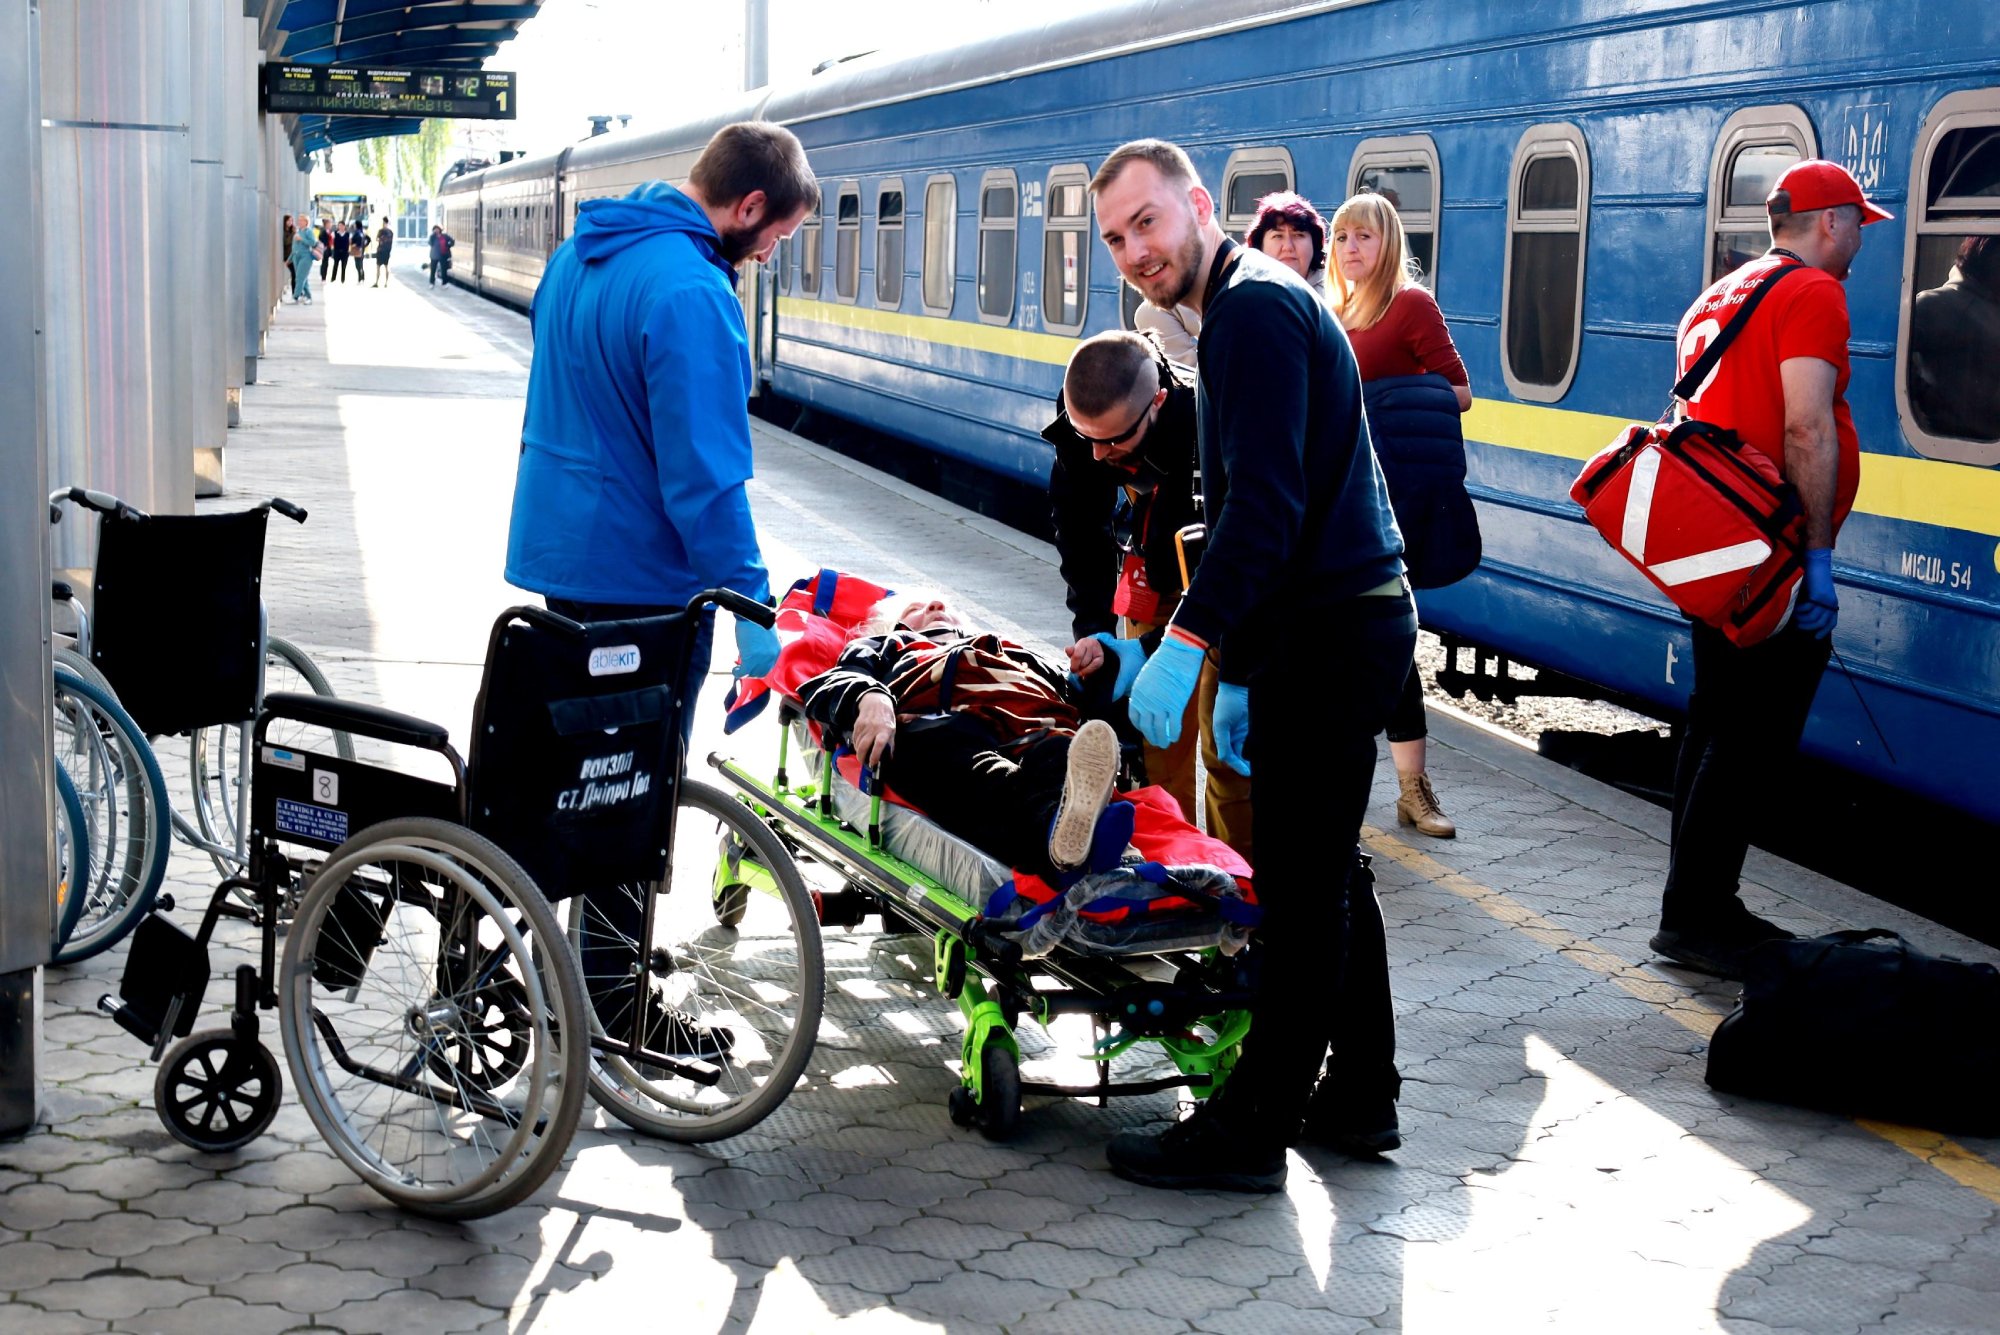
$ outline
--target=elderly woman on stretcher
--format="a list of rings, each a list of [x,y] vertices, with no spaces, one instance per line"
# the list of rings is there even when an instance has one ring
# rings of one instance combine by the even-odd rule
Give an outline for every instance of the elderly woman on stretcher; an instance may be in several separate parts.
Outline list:
[[[1149,802],[1147,791],[1114,801],[1122,748],[1111,718],[1121,715],[1114,660],[1080,681],[1029,649],[967,625],[942,598],[926,597],[885,601],[840,653],[833,666],[798,685],[801,710],[829,744],[843,741],[898,799],[920,810],[940,827],[1012,866],[1018,881],[1042,881],[1060,893],[1082,880],[1085,896],[1110,890],[1119,873],[1138,864],[1223,861],[1236,876],[1212,867],[1175,869],[1176,883],[1210,904],[1219,892],[1236,899],[1249,871],[1227,848],[1186,825],[1170,802]]]

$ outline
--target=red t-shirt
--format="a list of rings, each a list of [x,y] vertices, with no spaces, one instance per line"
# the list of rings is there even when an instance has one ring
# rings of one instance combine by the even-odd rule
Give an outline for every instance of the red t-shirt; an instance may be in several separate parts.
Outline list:
[[[1347,330],[1363,382],[1387,377],[1439,373],[1454,385],[1467,385],[1470,381],[1435,300],[1425,288],[1413,284],[1401,288],[1380,320],[1365,330]]]
[[[1779,364],[1793,358],[1815,357],[1836,367],[1833,409],[1839,452],[1833,524],[1836,532],[1852,507],[1858,487],[1859,463],[1858,439],[1844,395],[1850,376],[1848,310],[1843,283],[1821,270],[1805,266],[1804,273],[1788,277],[1764,299],[1705,384],[1688,404],[1688,416],[1736,431],[1745,444],[1769,456],[1783,471],[1785,407]],[[1677,331],[1677,374],[1684,374],[1746,299],[1752,284],[1779,266],[1797,262],[1772,254],[1749,263],[1709,287],[1682,318]]]

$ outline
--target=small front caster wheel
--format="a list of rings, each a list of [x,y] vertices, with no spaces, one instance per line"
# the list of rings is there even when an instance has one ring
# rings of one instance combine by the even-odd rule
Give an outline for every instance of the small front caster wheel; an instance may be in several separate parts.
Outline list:
[[[257,1040],[238,1038],[229,1028],[218,1028],[193,1033],[170,1049],[159,1067],[154,1090],[156,1113],[170,1133],[183,1143],[206,1153],[238,1149],[252,1141],[270,1125],[281,1101],[283,1085],[278,1064],[272,1053]]]
[[[1017,1056],[1010,1048],[994,1043],[986,1046],[981,1056],[982,1088],[977,1104],[977,1125],[987,1139],[1002,1141],[1009,1139],[1018,1131],[1021,1114],[1020,1070]]]
[[[948,1113],[954,1125],[968,1128],[974,1126],[978,1119],[978,1108],[976,1100],[971,1089],[962,1084],[953,1088],[948,1097]]]

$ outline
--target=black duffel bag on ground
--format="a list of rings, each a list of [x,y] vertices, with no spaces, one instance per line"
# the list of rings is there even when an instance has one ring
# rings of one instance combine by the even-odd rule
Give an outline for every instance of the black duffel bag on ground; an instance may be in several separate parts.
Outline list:
[[[1962,1134],[2000,1135],[2000,971],[1992,965],[1926,955],[1892,932],[1877,929],[1766,943],[1750,953],[1742,1001],[1714,1033],[1706,1077],[1712,1087],[1726,1092]]]

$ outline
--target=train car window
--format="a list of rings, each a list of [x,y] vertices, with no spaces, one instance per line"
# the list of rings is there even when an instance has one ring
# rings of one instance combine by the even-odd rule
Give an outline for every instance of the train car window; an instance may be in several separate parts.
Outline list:
[[[1518,398],[1542,402],[1560,401],[1574,377],[1580,340],[1590,185],[1588,151],[1582,135],[1574,126],[1555,124],[1530,127],[1517,147],[1512,168],[1503,277],[1502,323],[1503,375],[1508,388]]]
[[[1131,332],[1136,329],[1136,315],[1145,298],[1140,293],[1121,277],[1119,284],[1120,312],[1120,328]]]
[[[953,176],[932,176],[926,183],[924,211],[924,237],[922,261],[922,298],[926,313],[946,317],[951,316],[955,286],[956,184]]]
[[[1076,333],[1082,329],[1087,301],[1089,242],[1088,169],[1078,165],[1052,169],[1046,184],[1042,274],[1042,319],[1045,328],[1053,332]]]
[[[839,188],[836,206],[835,295],[838,300],[851,303],[857,299],[859,280],[860,221],[860,198],[858,184],[846,183]]]
[[[977,296],[981,321],[1004,324],[1011,322],[1014,306],[1019,191],[1013,170],[987,171],[981,182],[977,268]]]
[[[818,296],[821,285],[821,246],[822,214],[813,214],[798,230],[800,262],[799,289],[806,296]]]
[[[1376,137],[1360,142],[1351,160],[1348,178],[1348,194],[1378,193],[1394,206],[1402,219],[1410,255],[1417,259],[1423,284],[1435,294],[1437,285],[1440,179],[1439,155],[1434,140],[1428,135]]]
[[[776,257],[777,279],[780,293],[789,293],[793,287],[793,264],[794,240],[788,237],[780,241]]]
[[[1257,200],[1270,193],[1294,188],[1293,163],[1288,150],[1276,146],[1235,150],[1225,164],[1220,205],[1224,230],[1239,239],[1254,220]]]
[[[901,181],[889,181],[879,186],[876,221],[875,288],[877,305],[893,309],[900,307],[903,283],[904,249],[904,193]]]
[[[1918,136],[1907,207],[1903,292],[1908,294],[1900,311],[1896,396],[1904,432],[1914,450],[1933,458],[1984,466],[2000,464],[2000,256],[2000,88],[1949,94],[1930,112]]]
[[[1706,258],[1705,284],[1716,280],[1764,253],[1770,244],[1765,201],[1779,176],[1796,161],[1817,155],[1816,139],[1810,120],[1802,109],[1789,105],[1747,107],[1730,116],[1718,137],[1709,190],[1709,244]]]

